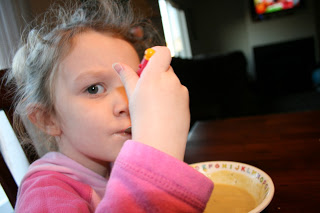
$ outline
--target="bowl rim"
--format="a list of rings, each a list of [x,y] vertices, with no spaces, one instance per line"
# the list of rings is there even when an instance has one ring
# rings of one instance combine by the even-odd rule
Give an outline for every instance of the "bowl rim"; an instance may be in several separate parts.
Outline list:
[[[192,167],[197,165],[213,163],[219,163],[224,164],[222,163],[236,164],[246,166],[248,166],[254,169],[265,177],[268,181],[269,190],[265,199],[257,206],[248,213],[258,213],[265,209],[270,203],[272,201],[275,191],[275,187],[271,177],[265,172],[257,167],[249,164],[235,161],[222,161],[216,160],[218,161],[208,161],[200,162],[189,164]]]

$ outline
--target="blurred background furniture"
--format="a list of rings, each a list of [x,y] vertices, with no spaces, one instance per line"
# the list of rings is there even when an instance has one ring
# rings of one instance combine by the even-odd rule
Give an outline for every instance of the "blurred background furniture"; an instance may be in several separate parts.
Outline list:
[[[254,49],[256,61],[256,65],[257,79],[253,81],[248,79],[247,67],[248,63],[244,53],[241,51],[233,51],[229,53],[212,56],[208,55],[192,59],[173,58],[171,65],[183,84],[189,89],[190,97],[191,123],[192,124],[199,120],[205,120],[254,115],[313,110],[320,109],[320,93],[312,82],[312,73],[316,68],[314,44],[314,40],[311,36],[307,38],[277,43],[276,44],[260,46]]]
[[[2,154],[0,152],[0,183],[10,203],[12,207],[13,208],[14,208],[16,201],[17,191],[18,187],[4,159],[3,158]]]
[[[1,155],[0,160],[0,178],[1,184],[12,206],[14,207],[16,200],[17,188],[20,184],[23,177],[27,171],[29,166],[29,162],[15,134],[10,123],[5,114],[4,111],[0,110],[0,151]]]
[[[13,119],[13,108],[12,104],[13,98],[12,94],[10,93],[10,89],[6,87],[3,77],[7,70],[0,70],[0,92],[1,96],[0,101],[0,155],[0,177],[1,185],[11,204],[13,208],[16,201],[17,189],[23,177],[27,170],[29,165],[36,157],[32,154],[26,155],[12,127]],[[28,144],[25,148],[30,147]]]
[[[252,91],[250,91],[250,86],[246,72],[247,68],[247,62],[244,54],[240,51],[236,51],[227,54],[215,56],[209,56],[196,59],[189,59],[173,58],[171,64],[175,72],[179,78],[182,84],[188,88],[190,97],[190,105],[192,124],[198,120],[204,120],[245,115],[254,114],[256,109]]]

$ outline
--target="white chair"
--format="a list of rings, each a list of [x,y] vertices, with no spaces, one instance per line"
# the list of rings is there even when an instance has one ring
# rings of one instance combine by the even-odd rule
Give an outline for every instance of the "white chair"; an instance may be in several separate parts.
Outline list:
[[[20,184],[23,177],[27,171],[29,166],[29,162],[17,138],[7,117],[4,111],[0,109],[0,154],[1,152],[0,159],[0,178],[1,184],[12,206],[14,207],[16,199],[17,192],[17,188]]]

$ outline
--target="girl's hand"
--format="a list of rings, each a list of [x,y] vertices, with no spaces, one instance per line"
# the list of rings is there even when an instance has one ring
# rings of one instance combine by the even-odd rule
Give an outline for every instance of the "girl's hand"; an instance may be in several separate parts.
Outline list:
[[[181,84],[170,65],[171,61],[171,57],[169,49],[165,47],[161,47],[157,46],[152,48],[156,51],[149,61],[143,72],[139,78],[135,71],[125,64],[118,64],[114,65],[114,69],[118,72],[126,90],[129,101],[129,108],[132,126],[132,139],[153,147],[179,159],[183,160],[190,122],[189,100],[189,96],[187,88]]]

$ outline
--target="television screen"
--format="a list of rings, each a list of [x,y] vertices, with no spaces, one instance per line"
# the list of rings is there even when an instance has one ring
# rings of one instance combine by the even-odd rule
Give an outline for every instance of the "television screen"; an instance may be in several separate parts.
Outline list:
[[[253,17],[254,20],[261,20],[283,14],[287,14],[297,8],[301,7],[302,1],[303,0],[251,0],[252,9]]]

